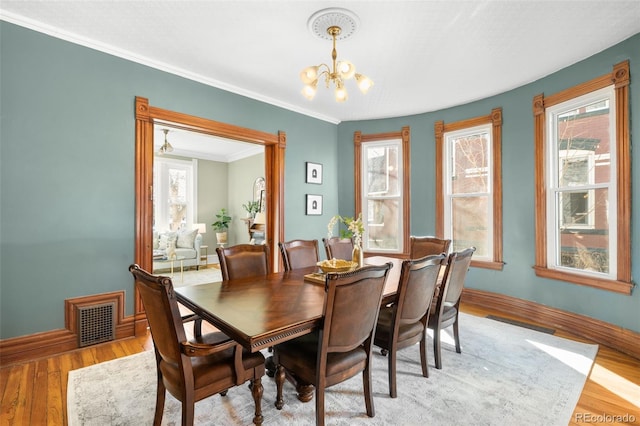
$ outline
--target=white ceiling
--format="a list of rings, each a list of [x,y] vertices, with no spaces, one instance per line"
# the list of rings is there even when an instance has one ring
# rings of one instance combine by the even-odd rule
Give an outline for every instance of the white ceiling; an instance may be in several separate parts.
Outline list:
[[[164,128],[169,130],[166,136],[168,142],[173,149],[171,155],[215,161],[228,163],[259,154],[264,152],[263,146],[254,144],[236,141],[228,139],[215,137],[178,128],[174,128],[170,125],[156,124],[154,127],[154,152],[158,153],[160,148],[164,144],[165,138]]]
[[[170,1],[164,0],[58,1],[1,0],[0,18],[30,28],[253,98],[332,122],[395,117],[438,110],[494,95],[536,80],[596,53],[640,32],[640,1],[533,0],[435,1]],[[359,25],[353,37],[337,42],[338,59],[350,59],[359,71],[374,80],[375,86],[363,96],[352,81],[347,83],[350,96],[346,103],[338,104],[333,99],[333,93],[320,84],[316,98],[310,102],[301,95],[300,71],[307,66],[330,62],[331,42],[313,36],[306,25],[309,17],[317,11],[329,7],[345,7],[359,16]]]

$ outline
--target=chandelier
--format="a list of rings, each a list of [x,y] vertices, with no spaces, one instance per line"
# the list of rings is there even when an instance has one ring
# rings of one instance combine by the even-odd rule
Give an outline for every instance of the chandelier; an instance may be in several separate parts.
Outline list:
[[[372,80],[362,74],[356,73],[354,64],[345,60],[338,61],[337,56],[336,41],[345,39],[353,35],[357,26],[357,16],[346,9],[331,8],[319,11],[310,18],[308,24],[311,31],[318,37],[332,40],[333,46],[331,67],[323,63],[319,65],[306,67],[301,73],[300,78],[305,85],[302,92],[307,99],[312,100],[315,96],[319,79],[323,79],[328,89],[333,82],[335,89],[335,101],[340,102],[347,101],[348,95],[343,81],[355,78],[358,86],[362,93],[366,94],[373,84]]]
[[[172,145],[168,142],[167,137],[167,135],[169,131],[169,129],[163,129],[164,135],[164,143],[160,148],[158,152],[161,154],[169,153],[173,151],[173,149]]]

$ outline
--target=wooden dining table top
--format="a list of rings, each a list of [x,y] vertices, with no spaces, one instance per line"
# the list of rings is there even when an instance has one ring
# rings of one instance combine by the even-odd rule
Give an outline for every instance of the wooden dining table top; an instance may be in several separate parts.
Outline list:
[[[311,332],[320,326],[324,307],[325,290],[324,285],[305,280],[304,275],[317,272],[316,266],[303,269],[274,273],[264,276],[218,282],[175,288],[178,301],[252,352],[257,351]],[[402,259],[379,256],[365,258],[366,265],[381,265],[390,261],[393,265],[388,275],[383,295],[383,302],[391,301],[395,295],[399,281]]]

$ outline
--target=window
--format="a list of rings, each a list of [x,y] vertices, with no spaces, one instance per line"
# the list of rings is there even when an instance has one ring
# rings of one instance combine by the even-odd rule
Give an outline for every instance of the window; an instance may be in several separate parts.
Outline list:
[[[189,161],[156,157],[154,167],[154,228],[155,232],[174,231],[193,228],[196,197],[195,192],[194,178],[197,160]]]
[[[452,239],[452,251],[459,251],[472,246],[476,247],[472,265],[493,269],[502,269],[502,217],[501,184],[501,109],[497,108],[489,115],[453,123],[435,122],[436,146],[436,176],[437,194],[436,198],[437,220],[436,232],[439,237]]]
[[[356,214],[361,213],[364,220],[365,232],[363,239],[363,249],[367,252],[408,254],[409,206],[409,127],[404,127],[401,132],[370,135],[362,135],[359,131],[354,134],[355,152],[355,174]]]
[[[630,280],[630,160],[628,124],[628,92],[629,76],[628,61],[615,66],[612,73],[547,97],[539,95],[534,98],[534,111],[536,155],[536,275],[629,294],[633,285]]]

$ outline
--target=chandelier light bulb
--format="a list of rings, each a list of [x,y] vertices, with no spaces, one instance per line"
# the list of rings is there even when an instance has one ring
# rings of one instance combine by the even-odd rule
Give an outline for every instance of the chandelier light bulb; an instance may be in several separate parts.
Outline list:
[[[365,95],[368,91],[373,85],[374,84],[372,80],[365,76],[361,74],[356,73],[355,76],[358,86],[360,90]]]
[[[303,87],[302,94],[309,100],[313,100],[316,94],[317,90],[317,85],[318,81],[316,80],[308,84],[307,84]]]
[[[317,80],[318,76],[318,72],[319,66],[309,66],[302,71],[300,75],[301,80],[305,84],[310,84]]]
[[[355,68],[354,64],[348,61],[342,61],[338,62],[337,69],[338,67],[338,72],[343,79],[348,79],[352,78],[355,74]]]
[[[348,99],[348,95],[346,90],[340,80],[337,81],[335,93],[335,98],[337,102],[344,102]]]

